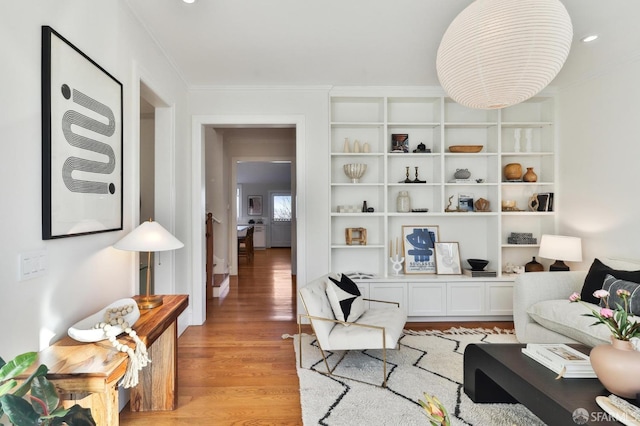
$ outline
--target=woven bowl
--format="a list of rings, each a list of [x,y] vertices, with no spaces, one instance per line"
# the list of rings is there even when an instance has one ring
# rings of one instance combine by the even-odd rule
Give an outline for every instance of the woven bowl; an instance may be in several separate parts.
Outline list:
[[[449,147],[449,151],[453,153],[476,153],[481,151],[483,147],[483,145],[453,145]]]
[[[345,164],[343,167],[344,173],[350,178],[352,183],[358,183],[360,178],[362,177],[365,172],[367,168],[367,164],[357,163],[353,163],[351,164]]]

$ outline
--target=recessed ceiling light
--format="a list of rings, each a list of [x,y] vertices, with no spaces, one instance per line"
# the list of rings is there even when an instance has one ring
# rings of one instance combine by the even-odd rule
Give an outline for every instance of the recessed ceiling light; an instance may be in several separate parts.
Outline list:
[[[599,36],[596,34],[592,34],[594,35],[589,35],[582,38],[581,41],[585,43],[587,43],[595,41]]]
[[[183,2],[190,4],[194,3],[196,1],[194,0],[183,0]]]

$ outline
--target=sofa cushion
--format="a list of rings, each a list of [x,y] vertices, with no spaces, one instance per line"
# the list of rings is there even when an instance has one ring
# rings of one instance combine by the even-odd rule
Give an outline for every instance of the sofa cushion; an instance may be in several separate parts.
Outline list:
[[[610,274],[616,278],[633,282],[640,282],[640,270],[631,271],[627,270],[616,270],[606,265],[596,258],[592,264],[586,277],[580,296],[583,301],[595,304],[599,304],[599,300],[592,295],[597,290],[603,288],[604,281],[607,274]]]
[[[597,312],[601,309],[598,305],[591,304],[573,303],[566,299],[559,300],[548,300],[539,302],[534,304],[526,310],[532,319],[547,329],[557,332],[589,346],[594,346],[605,343],[609,343],[611,334],[607,326],[602,324],[592,325],[597,321],[593,317],[583,315],[590,313],[590,308]]]
[[[329,276],[327,282],[327,287],[326,292],[336,319],[340,321],[353,322],[357,320],[365,311],[365,307],[364,300],[356,284],[345,274],[339,274],[336,278]]]
[[[616,309],[618,305],[624,308],[624,303],[622,298],[616,294],[617,291],[622,289],[627,290],[630,294],[628,301],[629,305],[628,309],[632,314],[636,315],[640,314],[640,284],[624,280],[618,279],[611,275],[607,274],[602,288],[608,291],[610,295],[608,298],[608,306],[612,309]],[[600,306],[605,306],[604,300],[600,300]]]

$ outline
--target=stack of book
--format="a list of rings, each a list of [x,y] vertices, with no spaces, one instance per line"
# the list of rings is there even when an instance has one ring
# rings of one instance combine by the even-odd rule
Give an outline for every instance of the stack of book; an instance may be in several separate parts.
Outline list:
[[[494,277],[498,276],[496,271],[488,270],[480,270],[464,269],[463,272],[464,274],[475,278],[476,277]]]
[[[564,344],[527,344],[526,348],[522,348],[522,353],[526,355],[558,374],[558,377],[569,378],[595,378],[597,377],[590,363],[589,356]]]

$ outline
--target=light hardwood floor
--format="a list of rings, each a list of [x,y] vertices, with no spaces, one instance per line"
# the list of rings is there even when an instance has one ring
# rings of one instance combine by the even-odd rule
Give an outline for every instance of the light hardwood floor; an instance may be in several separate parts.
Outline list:
[[[211,299],[207,306],[207,319],[204,325],[188,327],[178,341],[178,407],[175,411],[130,413],[128,405],[120,414],[121,425],[301,425],[301,412],[294,352],[291,339],[282,339],[282,334],[293,334],[297,332],[295,309],[295,277],[291,276],[289,249],[269,249],[257,251],[251,264],[242,258],[238,277],[231,277],[231,288],[225,299]],[[415,330],[448,328],[460,324],[446,323],[409,323],[407,327]],[[470,328],[475,326],[511,328],[513,323],[475,323],[463,323]]]

